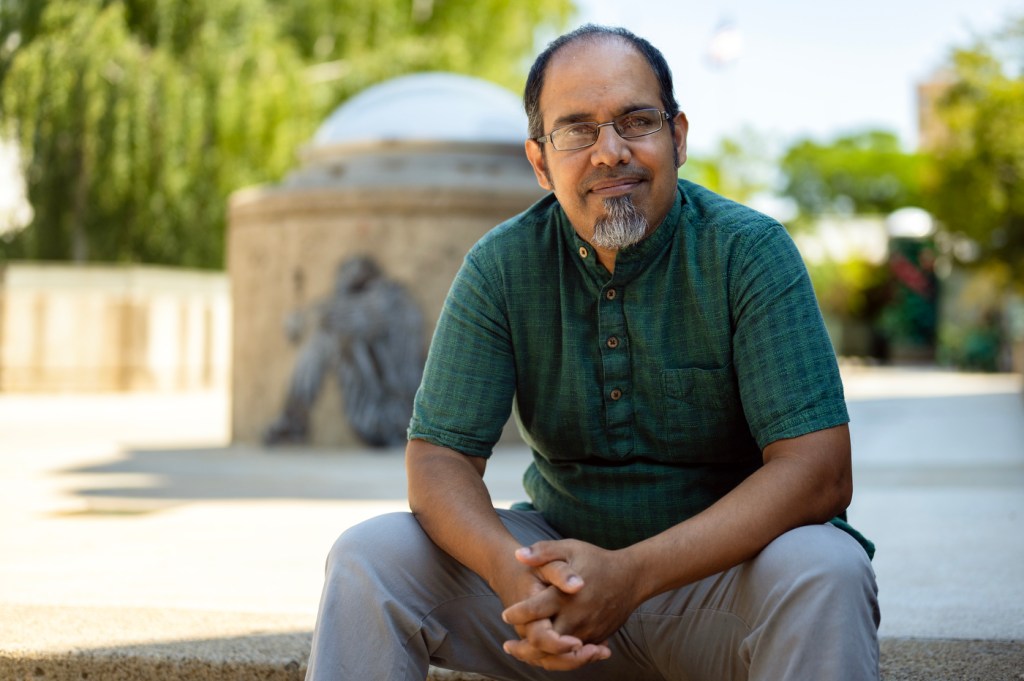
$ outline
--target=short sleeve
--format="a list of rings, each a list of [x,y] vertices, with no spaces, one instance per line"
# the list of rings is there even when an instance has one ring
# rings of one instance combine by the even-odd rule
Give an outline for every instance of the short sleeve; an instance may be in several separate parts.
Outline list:
[[[731,268],[730,294],[734,328],[734,360],[744,411],[752,434],[762,449],[772,442],[847,423],[849,419],[834,350],[826,330],[805,265],[792,240],[781,225],[772,221],[752,237]]]
[[[493,279],[497,274],[488,274],[487,258],[478,244],[466,257],[450,289],[432,339],[422,381],[416,396],[408,435],[410,439],[420,439],[470,455],[489,457],[510,414],[515,390],[515,372],[506,309]]]

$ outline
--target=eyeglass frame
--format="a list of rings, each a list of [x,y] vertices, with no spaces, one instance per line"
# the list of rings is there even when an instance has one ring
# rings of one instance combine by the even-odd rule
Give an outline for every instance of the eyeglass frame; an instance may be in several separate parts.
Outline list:
[[[638,109],[621,114],[609,121],[601,123],[596,123],[592,121],[580,121],[561,126],[540,137],[532,139],[539,143],[550,143],[553,149],[557,151],[573,151],[588,148],[598,142],[600,134],[600,128],[610,126],[622,140],[636,139],[654,134],[664,128],[664,122],[669,120],[673,117],[669,112],[653,107]],[[623,136],[615,126],[616,121],[627,116],[644,111],[657,111],[659,115],[659,120],[661,124],[657,129],[637,135]],[[578,125],[596,125],[597,133],[593,142],[582,146],[569,149],[558,149],[552,140],[552,135],[560,131]]]

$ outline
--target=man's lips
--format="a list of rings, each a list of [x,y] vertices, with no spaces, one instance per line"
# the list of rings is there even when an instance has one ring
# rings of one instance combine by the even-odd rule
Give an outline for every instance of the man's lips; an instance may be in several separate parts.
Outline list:
[[[593,183],[587,191],[594,193],[601,194],[612,194],[624,192],[632,190],[639,184],[644,181],[645,178],[637,176],[632,176],[628,177],[610,178]]]

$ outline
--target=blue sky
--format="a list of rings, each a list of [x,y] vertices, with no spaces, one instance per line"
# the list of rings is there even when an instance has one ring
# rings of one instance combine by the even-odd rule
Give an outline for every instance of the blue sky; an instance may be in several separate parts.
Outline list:
[[[865,0],[838,2],[831,0],[681,0],[577,0],[580,24],[585,21],[624,26],[645,37],[662,50],[673,69],[678,100],[691,121],[690,146],[695,153],[707,152],[720,137],[750,127],[780,145],[802,134],[825,140],[841,133],[879,126],[896,132],[908,149],[917,143],[915,83],[927,78],[943,61],[952,46],[970,43],[973,35],[988,33],[1007,17],[1024,15],[1024,0]],[[733,62],[717,67],[706,56],[717,27],[728,21],[738,32],[742,48]]]

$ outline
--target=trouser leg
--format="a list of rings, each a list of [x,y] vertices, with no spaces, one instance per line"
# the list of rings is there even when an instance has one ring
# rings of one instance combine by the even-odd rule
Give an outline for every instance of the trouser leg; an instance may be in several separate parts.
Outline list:
[[[614,645],[623,654],[572,673],[548,672],[517,661],[503,652],[501,643],[516,636],[512,628],[500,621],[503,605],[482,579],[436,547],[409,513],[396,513],[375,518],[346,531],[331,549],[307,673],[307,681],[352,680],[424,681],[430,664],[515,681],[558,679],[562,681],[628,680],[639,677],[625,669],[631,666],[628,643]],[[524,544],[558,537],[536,512],[498,511],[507,527]]]
[[[877,681],[879,674],[878,628],[880,620],[874,571],[864,550],[851,536],[830,525],[798,528],[778,539],[765,554],[752,562],[748,578],[765,597],[751,608],[753,621],[757,623],[743,651],[751,658],[750,679],[762,681],[780,678],[811,681]]]
[[[307,679],[378,679],[423,681],[430,663],[447,668],[478,672],[497,679],[582,681],[656,679],[680,681],[876,680],[878,676],[877,603],[873,572],[862,549],[848,535],[830,526],[802,527],[778,538],[754,559],[718,575],[649,600],[634,613],[610,642],[613,658],[569,673],[551,673],[519,663],[502,652],[501,643],[515,635],[500,619],[502,604],[484,582],[432,544],[410,514],[394,514],[369,521],[345,533],[331,551]],[[504,522],[523,545],[557,537],[538,514],[501,511]]]
[[[665,678],[682,681],[877,681],[879,658],[877,632],[879,617],[874,573],[863,549],[848,535],[829,525],[802,527],[778,537],[755,558],[728,571],[647,601],[630,619],[625,628],[635,639],[645,641],[651,660]]]
[[[444,636],[435,637],[423,625],[428,615],[437,608],[464,601],[467,606],[486,594],[486,585],[439,550],[425,535],[410,513],[394,513],[374,518],[348,530],[335,543],[328,557],[324,585],[307,673],[307,681],[379,679],[421,681],[427,677],[430,653],[446,644]]]

